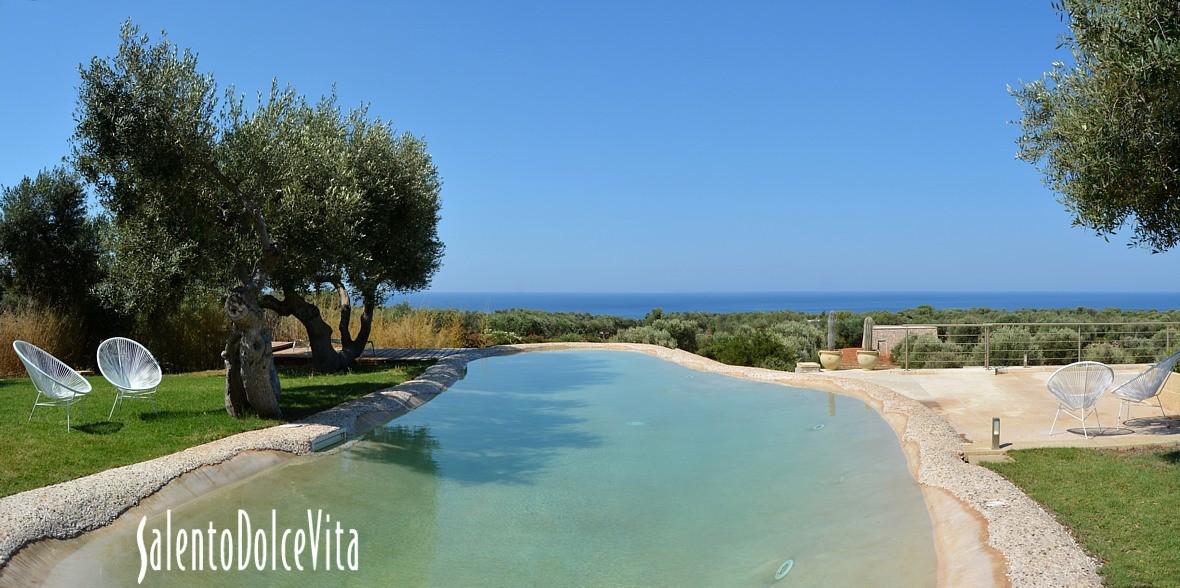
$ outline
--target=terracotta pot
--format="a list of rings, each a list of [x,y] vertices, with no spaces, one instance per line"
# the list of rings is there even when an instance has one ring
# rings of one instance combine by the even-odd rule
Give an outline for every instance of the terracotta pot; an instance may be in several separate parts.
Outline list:
[[[819,350],[819,356],[820,362],[824,370],[838,370],[840,366],[842,358],[842,353],[838,350]]]
[[[879,351],[873,350],[857,350],[857,360],[860,367],[865,370],[873,370],[879,359]]]

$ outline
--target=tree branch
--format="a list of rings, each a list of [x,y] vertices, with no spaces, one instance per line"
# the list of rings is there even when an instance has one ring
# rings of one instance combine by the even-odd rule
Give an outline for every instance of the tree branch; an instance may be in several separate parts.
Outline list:
[[[280,254],[278,248],[269,235],[268,227],[260,206],[252,199],[246,196],[240,187],[240,182],[234,180],[227,176],[213,160],[208,158],[203,158],[205,168],[223,187],[235,195],[241,203],[245,213],[249,218],[258,235],[262,256],[256,263],[249,280],[250,285],[257,287],[261,285],[262,279],[274,265]]]

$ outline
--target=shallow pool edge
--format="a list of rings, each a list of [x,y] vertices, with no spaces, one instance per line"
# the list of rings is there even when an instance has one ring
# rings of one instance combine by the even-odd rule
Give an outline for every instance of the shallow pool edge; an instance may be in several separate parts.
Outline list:
[[[940,586],[1101,586],[1096,561],[1089,557],[1060,523],[1008,481],[989,470],[964,461],[959,435],[944,418],[920,403],[884,386],[818,374],[800,374],[723,364],[692,353],[650,345],[619,343],[540,343],[473,349],[441,359],[414,380],[355,399],[301,421],[297,427],[278,426],[242,433],[148,461],[109,470],[59,484],[0,498],[0,579],[12,571],[8,563],[29,556],[22,548],[50,539],[70,539],[105,526],[181,476],[203,467],[224,463],[238,455],[254,451],[276,451],[299,455],[309,453],[329,440],[353,438],[433,399],[465,375],[467,363],[480,359],[517,353],[568,350],[603,350],[639,352],[692,369],[756,381],[829,391],[855,397],[872,406],[897,434],[910,471],[919,484],[932,521]]]

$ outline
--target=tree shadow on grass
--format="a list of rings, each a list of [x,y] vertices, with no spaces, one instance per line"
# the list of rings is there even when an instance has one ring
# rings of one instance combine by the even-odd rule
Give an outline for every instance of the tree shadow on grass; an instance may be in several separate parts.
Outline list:
[[[95,435],[108,435],[116,433],[125,427],[124,423],[113,421],[102,421],[98,422],[90,423],[74,426],[73,429],[84,433]]]
[[[293,422],[386,387],[369,382],[355,382],[334,384],[308,384],[284,388],[280,397],[280,406],[285,421]],[[204,409],[144,411],[137,417],[146,422],[167,421],[207,417],[226,416],[225,408],[219,407]]]
[[[147,422],[177,420],[219,415],[226,416],[225,408],[218,408],[203,410],[196,409],[190,410],[164,410],[143,412],[138,415],[138,419]]]
[[[280,405],[285,421],[297,421],[316,413],[326,410],[348,401],[385,388],[390,385],[376,385],[370,382],[355,382],[355,383],[323,384],[310,384],[283,389],[280,399]]]
[[[1159,454],[1160,459],[1171,465],[1180,465],[1180,450],[1169,451],[1163,452]]]

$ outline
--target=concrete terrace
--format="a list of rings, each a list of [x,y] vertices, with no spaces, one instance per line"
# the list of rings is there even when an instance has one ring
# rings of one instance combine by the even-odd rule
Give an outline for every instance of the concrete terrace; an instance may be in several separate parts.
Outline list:
[[[1056,433],[1049,436],[1049,428],[1057,408],[1056,399],[1047,391],[1046,382],[1056,367],[1007,368],[999,373],[980,367],[903,370],[897,368],[872,371],[846,370],[824,373],[835,378],[860,380],[884,386],[926,405],[947,419],[964,438],[964,452],[970,457],[983,457],[997,452],[991,450],[991,423],[993,416],[1001,419],[1001,450],[1040,447],[1123,447],[1175,443],[1180,443],[1180,376],[1172,374],[1161,397],[1168,417],[1162,417],[1158,407],[1133,406],[1130,419],[1123,423],[1118,422],[1118,399],[1107,393],[1097,403],[1100,428],[1092,417],[1086,422],[1092,438],[1084,438],[1079,422],[1064,415],[1058,420]],[[1144,365],[1114,366],[1116,387],[1148,367]]]

